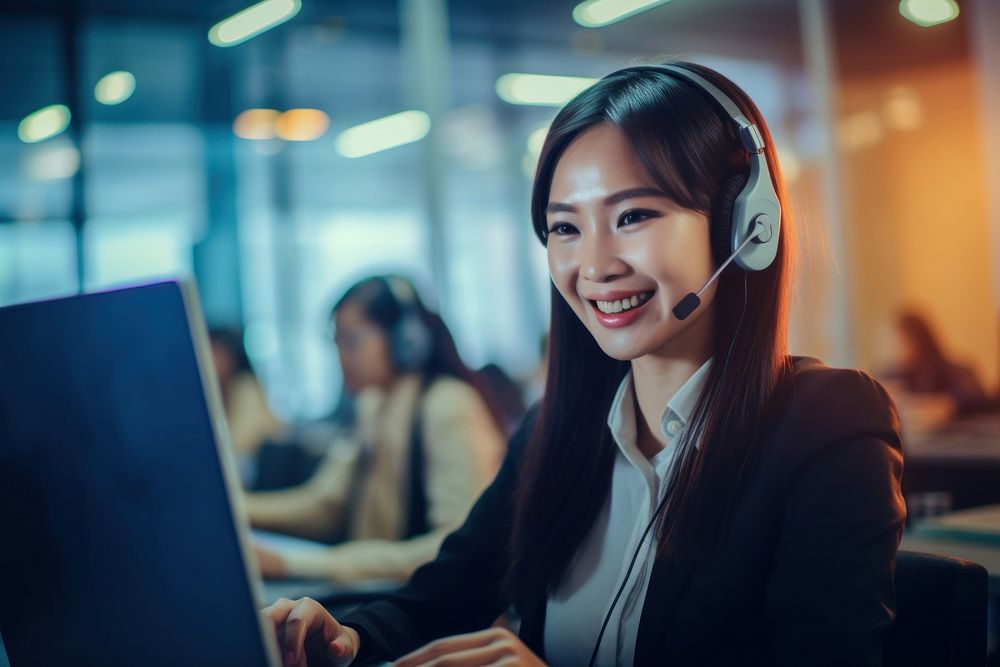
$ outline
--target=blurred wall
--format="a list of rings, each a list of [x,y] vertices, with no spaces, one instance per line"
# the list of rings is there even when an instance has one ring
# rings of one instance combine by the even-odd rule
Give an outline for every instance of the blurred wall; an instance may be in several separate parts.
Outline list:
[[[900,307],[916,307],[927,314],[946,347],[958,360],[973,364],[984,382],[995,388],[998,377],[998,300],[993,280],[993,250],[978,73],[968,45],[968,11],[953,22],[927,29],[900,20],[893,7],[888,7],[883,25],[877,12],[869,12],[867,21],[860,21],[842,4],[837,14],[839,73],[836,134],[838,143],[845,242],[852,272],[852,326],[858,363],[876,372],[892,356],[892,317]]]
[[[911,129],[895,129],[883,124],[880,139],[869,146],[848,152],[842,160],[845,205],[849,213],[849,244],[853,270],[860,276],[853,300],[858,359],[872,369],[885,359],[891,339],[884,331],[893,313],[902,306],[914,306],[927,313],[949,350],[974,363],[984,380],[996,384],[998,333],[991,270],[991,249],[978,107],[973,102],[975,81],[968,64],[948,66],[884,78],[846,83],[842,91],[842,111],[848,118],[885,117],[885,106],[893,104],[892,90],[907,91],[895,99],[908,99],[918,124]],[[875,121],[849,120],[842,126],[842,137],[853,131],[876,132],[872,129],[857,129]]]

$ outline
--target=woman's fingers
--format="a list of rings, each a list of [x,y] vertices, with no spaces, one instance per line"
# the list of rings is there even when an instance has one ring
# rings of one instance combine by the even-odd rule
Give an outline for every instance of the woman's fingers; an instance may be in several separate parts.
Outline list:
[[[283,598],[261,612],[275,625],[285,667],[302,667],[318,665],[348,665],[358,653],[356,634],[343,627],[315,600],[305,598],[294,602]]]
[[[283,644],[284,638],[284,622],[290,612],[294,607],[294,602],[288,599],[281,598],[273,604],[261,610],[260,613],[272,626],[275,630],[279,646]]]
[[[322,637],[324,645],[336,639],[336,630],[339,626],[319,603],[307,598],[297,601],[285,620],[285,634],[282,648],[286,667],[303,667],[307,666],[305,651],[305,647],[307,636],[318,631]]]
[[[260,611],[261,614],[277,627],[282,624],[295,604],[293,601],[285,598],[279,598],[276,602]]]

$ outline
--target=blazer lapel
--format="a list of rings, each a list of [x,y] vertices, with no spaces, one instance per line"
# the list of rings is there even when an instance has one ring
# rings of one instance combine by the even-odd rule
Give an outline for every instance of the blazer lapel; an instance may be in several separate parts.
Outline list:
[[[659,558],[653,567],[643,606],[638,632],[633,666],[662,665],[664,656],[657,651],[668,631],[672,617],[696,566],[695,561],[670,561]]]

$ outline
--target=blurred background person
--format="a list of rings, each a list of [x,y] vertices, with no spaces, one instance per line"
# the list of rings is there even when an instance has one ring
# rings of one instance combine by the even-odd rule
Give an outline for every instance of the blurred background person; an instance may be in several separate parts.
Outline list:
[[[451,335],[440,318],[426,309],[409,282],[397,276],[380,276],[365,279],[350,287],[333,308],[334,337],[343,371],[345,389],[356,395],[354,442],[336,442],[310,481],[288,490],[249,494],[247,503],[252,526],[314,539],[343,539],[342,543],[323,549],[300,550],[257,547],[263,574],[268,577],[322,578],[342,582],[365,580],[401,580],[434,555],[445,535],[460,524],[472,503],[495,474],[505,448],[502,419],[459,356]]]
[[[226,328],[214,328],[209,332],[213,360],[224,406],[232,447],[244,482],[251,477],[255,459],[262,445],[267,442],[274,442],[283,439],[284,428],[281,423],[272,413],[261,385],[252,367],[243,342],[243,332],[238,329]]]
[[[927,318],[916,310],[901,310],[895,318],[895,349],[897,357],[882,375],[900,406],[903,418],[910,430],[918,433],[962,415],[979,411],[989,404],[989,398],[972,367],[952,359],[946,352]]]
[[[481,381],[495,403],[504,421],[506,435],[512,434],[526,412],[525,398],[521,387],[499,364],[491,362],[476,371],[476,377]]]

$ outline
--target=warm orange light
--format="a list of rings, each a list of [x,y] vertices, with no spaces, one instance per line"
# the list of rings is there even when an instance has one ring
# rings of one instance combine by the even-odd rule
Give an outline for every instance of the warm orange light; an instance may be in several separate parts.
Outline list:
[[[243,111],[235,119],[233,125],[233,131],[239,138],[254,140],[267,140],[275,138],[275,124],[281,114],[275,109],[254,108]]]
[[[274,126],[277,136],[288,141],[308,141],[317,139],[327,132],[330,121],[326,113],[317,109],[300,108],[288,110],[278,117]]]

